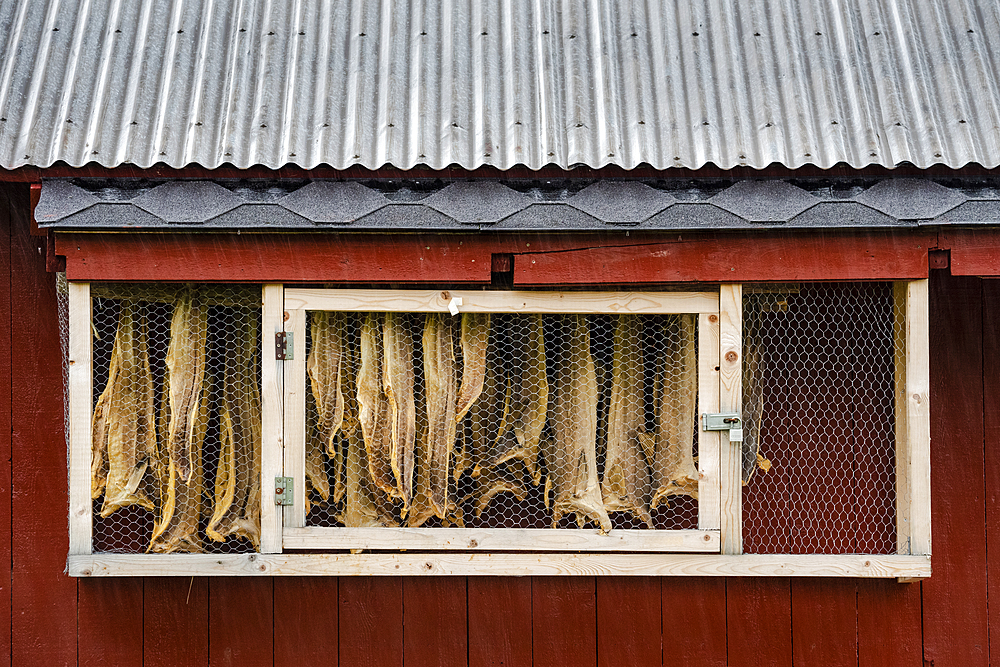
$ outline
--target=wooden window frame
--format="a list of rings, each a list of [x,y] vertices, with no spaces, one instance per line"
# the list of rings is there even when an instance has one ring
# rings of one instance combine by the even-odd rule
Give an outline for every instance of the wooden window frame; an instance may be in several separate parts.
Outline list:
[[[488,575],[790,576],[890,578],[913,582],[931,575],[929,388],[927,279],[894,282],[896,357],[896,422],[897,554],[742,554],[742,450],[717,433],[700,431],[701,454],[710,470],[713,455],[718,462],[717,486],[704,479],[709,511],[701,513],[696,539],[717,536],[718,553],[678,553],[684,545],[668,553],[636,552],[626,540],[599,553],[512,553],[495,549],[519,548],[497,544],[494,530],[477,550],[379,553],[287,553],[284,549],[314,548],[318,544],[299,520],[304,500],[302,484],[295,486],[295,505],[281,510],[264,493],[261,501],[261,553],[245,554],[93,554],[90,482],[92,388],[91,301],[89,282],[69,282],[69,553],[66,570],[70,576],[165,576]],[[700,307],[684,310],[632,310],[627,312],[699,312],[699,357],[700,371],[718,375],[718,399],[705,394],[699,381],[699,411],[740,411],[742,384],[742,284],[724,284],[719,287],[717,311]],[[283,387],[305,386],[304,363],[262,360],[262,489],[269,489],[275,477],[299,472],[290,429],[301,428],[291,416],[304,405],[304,395],[290,395]],[[305,341],[305,306],[321,304],[319,292],[266,283],[262,288],[264,350],[275,332],[292,331]],[[445,312],[453,296],[469,300],[462,310],[485,308],[501,313],[522,308],[539,293],[406,290],[413,301],[400,311]],[[342,290],[330,310],[373,310],[371,297],[376,291],[356,290],[359,300],[352,306]],[[567,309],[565,299],[588,294],[567,292],[562,305],[533,302],[534,312],[596,312]],[[407,548],[435,549],[450,548],[434,535],[426,545]],[[461,538],[477,538],[469,529],[443,529]],[[616,292],[613,296],[617,303],[642,293]],[[373,543],[370,548],[393,548],[390,528],[388,541]],[[566,550],[581,548],[568,543]]]

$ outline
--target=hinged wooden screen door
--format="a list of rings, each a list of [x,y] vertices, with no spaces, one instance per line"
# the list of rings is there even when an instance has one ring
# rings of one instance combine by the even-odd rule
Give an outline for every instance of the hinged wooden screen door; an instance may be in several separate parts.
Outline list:
[[[719,552],[722,547],[723,501],[738,492],[738,479],[726,481],[737,488],[724,492],[720,433],[701,431],[697,415],[720,410],[720,343],[732,314],[720,313],[718,292],[527,292],[411,290],[340,290],[284,288],[281,330],[293,334],[293,358],[276,363],[283,378],[283,472],[294,480],[293,504],[283,510],[282,545],[284,549],[660,552]]]

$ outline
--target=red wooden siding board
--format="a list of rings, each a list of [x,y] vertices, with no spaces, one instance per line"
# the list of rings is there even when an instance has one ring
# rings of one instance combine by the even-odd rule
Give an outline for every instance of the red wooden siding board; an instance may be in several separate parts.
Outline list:
[[[0,315],[3,319],[0,328],[0,497],[7,497],[8,501],[0,503],[0,667],[10,666],[11,654],[11,505],[10,501],[11,483],[11,402],[12,398],[11,311],[11,232],[18,186],[4,184],[0,189]]]
[[[939,248],[950,250],[950,274],[956,276],[1000,276],[1000,229],[973,229],[955,230],[943,229],[939,236]]]
[[[532,663],[532,580],[527,578],[468,577],[468,642],[470,667],[530,667]]]
[[[601,667],[625,667],[662,665],[661,593],[660,578],[647,577],[598,577],[596,582],[597,636],[597,664]]]
[[[365,578],[345,577],[340,579],[339,592],[339,664],[355,667],[401,667],[403,663],[403,606],[401,578]]]
[[[209,654],[211,667],[253,667],[273,664],[273,633],[274,629],[273,606],[273,578],[224,577],[209,580]]]
[[[12,526],[12,660],[13,664],[65,665],[77,662],[77,583],[63,574],[68,546],[67,522],[66,449],[63,422],[63,383],[54,275],[45,273],[44,239],[28,237],[28,191],[26,187],[14,192],[10,267],[12,314],[10,352],[16,359],[18,372],[12,384],[12,461],[11,512],[17,519]]]
[[[666,577],[661,579],[662,637],[662,665],[674,667],[724,667],[727,663],[727,633],[726,580],[721,578]]]
[[[570,283],[642,284],[684,281],[804,280],[921,278],[927,276],[927,249],[936,238],[925,232],[794,234],[790,233],[728,234],[692,236],[611,233],[580,235],[360,234],[109,234],[57,233],[56,253],[67,258],[67,276],[73,280],[293,281],[375,283],[407,282],[426,283],[489,283],[493,254],[514,254],[514,278],[517,285],[554,285]]]
[[[594,667],[597,663],[596,630],[595,577],[534,577],[532,583],[532,635],[534,664],[541,666],[570,665],[574,667]]]
[[[403,660],[406,667],[436,667],[440,665],[465,665],[468,661],[468,634],[466,577],[409,577],[402,580],[403,608]]]
[[[989,603],[989,655],[996,661],[1000,653],[1000,557],[995,546],[1000,542],[1000,453],[997,446],[1000,441],[1000,387],[1000,280],[984,280],[983,285],[983,355],[984,426],[985,452],[985,479],[986,537],[988,552],[992,557],[987,559],[987,598]]]
[[[78,620],[78,662],[81,667],[134,666],[139,667],[143,666],[143,580],[139,578],[93,580],[81,579],[78,583],[79,598],[77,610]],[[109,635],[115,639],[109,642]]]
[[[932,478],[933,576],[923,583],[923,610],[924,658],[938,665],[953,664],[969,667],[988,664],[986,577],[986,537],[983,523],[986,511],[983,486],[984,474],[982,306],[982,281],[972,278],[951,277],[935,271],[930,283],[931,453]]]
[[[143,602],[143,639],[144,667],[203,667],[209,665],[209,583],[207,578],[145,578]]]
[[[729,666],[735,667],[792,666],[791,608],[790,581],[786,578],[728,578],[727,583],[727,617]]]
[[[902,584],[892,580],[859,580],[857,602],[858,650],[858,665],[890,665],[894,667],[921,667],[923,663],[923,646],[921,620],[921,587],[919,583]]]
[[[687,281],[787,281],[923,278],[927,275],[927,248],[930,237],[923,235],[862,234],[812,234],[808,236],[795,235],[740,237],[721,236],[711,239],[621,247],[594,247],[558,253],[518,254],[515,258],[514,280],[517,285],[555,285],[581,282],[619,284],[633,284]]]
[[[274,667],[305,667],[311,665],[322,665],[326,667],[338,667],[339,624],[338,619],[338,577],[282,578],[274,578]]]
[[[858,626],[856,581],[851,579],[792,579],[791,584],[791,617],[793,660],[794,665],[823,665],[827,667],[858,665]]]

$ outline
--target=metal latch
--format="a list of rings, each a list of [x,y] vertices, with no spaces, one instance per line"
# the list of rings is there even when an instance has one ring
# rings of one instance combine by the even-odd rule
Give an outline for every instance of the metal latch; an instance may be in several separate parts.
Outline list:
[[[275,334],[275,360],[294,360],[294,340],[292,332],[279,332]]]
[[[706,431],[728,431],[730,442],[743,442],[743,431],[741,419],[738,413],[702,413],[702,428]]]
[[[275,477],[275,505],[282,506],[289,506],[293,505],[293,477]]]

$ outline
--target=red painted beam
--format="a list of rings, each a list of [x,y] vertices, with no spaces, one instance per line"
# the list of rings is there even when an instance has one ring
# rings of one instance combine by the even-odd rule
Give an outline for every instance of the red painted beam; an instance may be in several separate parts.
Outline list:
[[[567,284],[655,284],[677,282],[908,279],[927,277],[927,250],[938,242],[933,232],[818,233],[783,233],[693,235],[624,233],[617,230],[590,234],[362,234],[358,233],[262,234],[64,233],[57,234],[55,254],[66,257],[68,277],[73,280],[133,281],[137,280],[331,282],[363,284],[424,283],[489,284],[494,254],[513,254],[515,285],[548,286]]]
[[[977,276],[1000,276],[1000,229],[967,229],[965,230],[943,230],[940,235],[939,244],[942,249],[950,249],[950,267],[952,275]]]

